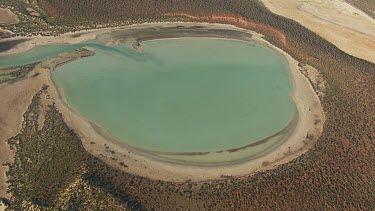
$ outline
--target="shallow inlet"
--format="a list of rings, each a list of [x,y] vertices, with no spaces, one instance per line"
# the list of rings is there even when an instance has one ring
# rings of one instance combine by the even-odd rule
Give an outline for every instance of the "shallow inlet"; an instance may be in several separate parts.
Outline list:
[[[62,53],[78,49],[85,46],[94,46],[101,47],[94,42],[88,41],[79,44],[63,45],[42,45],[34,47],[30,50],[19,53],[0,56],[0,68],[7,68],[11,67],[20,66],[33,63],[42,61],[47,59],[50,57],[55,56]]]
[[[125,45],[106,47],[98,45],[94,47],[97,55],[66,64],[53,73],[53,77],[70,106],[96,125],[105,129],[121,144],[143,151],[170,154],[187,154],[228,151],[253,145],[279,133],[291,123],[295,112],[291,94],[293,87],[290,80],[288,64],[284,57],[270,48],[237,40],[199,38],[184,38],[147,41],[142,43],[144,51],[138,52]],[[256,150],[267,150],[263,147]],[[268,143],[268,147],[274,144]]]

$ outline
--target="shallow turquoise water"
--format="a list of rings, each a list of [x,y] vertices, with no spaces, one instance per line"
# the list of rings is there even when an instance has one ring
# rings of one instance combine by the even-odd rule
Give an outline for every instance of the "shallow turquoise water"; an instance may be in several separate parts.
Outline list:
[[[47,59],[49,57],[65,52],[79,48],[80,48],[80,45],[55,45],[53,46],[38,46],[31,49],[31,50],[20,53],[7,55],[3,56],[0,56],[0,68],[4,68],[8,67],[19,66],[37,62]]]
[[[58,54],[66,52],[73,50],[78,49],[85,46],[90,47],[101,48],[106,49],[110,49],[109,47],[101,45],[93,41],[88,41],[79,44],[63,45],[45,45],[37,46],[27,51],[20,53],[0,56],[0,68],[4,68],[24,65],[42,61],[52,56],[58,55]]]
[[[142,149],[165,152],[197,152],[216,151],[241,147],[258,141],[276,133],[288,125],[295,112],[291,96],[292,88],[287,61],[283,56],[269,48],[240,41],[215,39],[183,39],[154,40],[142,43],[145,52],[137,52],[124,45],[113,47],[106,47],[95,44],[96,55],[69,63],[59,68],[52,76],[65,95],[69,104],[84,116],[106,129],[115,137],[127,144]]]
[[[74,45],[39,46],[23,53],[0,57],[0,68],[22,65],[37,62],[58,54],[86,46],[93,47],[96,52],[95,56],[82,59],[66,64],[53,73],[53,77],[66,96],[68,103],[87,118],[108,130],[115,137],[129,145],[148,150],[167,152],[197,152],[216,151],[241,147],[255,142],[274,134],[284,128],[293,119],[294,107],[290,96],[292,91],[287,61],[281,55],[269,48],[240,41],[213,39],[184,39],[155,40],[142,43],[145,52],[137,52],[125,45],[112,47],[104,46],[92,41]]]

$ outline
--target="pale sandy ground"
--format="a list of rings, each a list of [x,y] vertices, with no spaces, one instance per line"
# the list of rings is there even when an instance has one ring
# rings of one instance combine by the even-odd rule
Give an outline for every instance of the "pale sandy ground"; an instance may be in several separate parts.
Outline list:
[[[141,27],[139,28],[152,27],[155,23],[144,23],[142,24],[138,24],[126,26],[118,27],[112,27],[100,29],[83,30],[81,31],[65,33],[57,37],[51,36],[32,36],[30,40],[24,42],[19,44],[8,50],[3,52],[0,52],[0,56],[6,55],[23,52],[31,49],[36,46],[41,45],[46,45],[69,44],[75,44],[83,42],[89,40],[94,40],[97,36],[109,33],[113,30],[116,30],[130,28],[134,28]],[[159,25],[161,26],[175,26],[177,23],[166,22]],[[9,41],[23,39],[20,37],[15,37],[11,38],[8,38],[2,41]],[[81,35],[79,36],[73,36],[75,35]]]
[[[293,98],[297,107],[299,117],[297,125],[290,138],[277,149],[270,153],[260,158],[239,164],[219,167],[210,167],[188,166],[161,162],[138,155],[109,141],[97,133],[88,121],[79,114],[71,109],[59,95],[57,89],[54,85],[48,70],[39,65],[29,74],[40,73],[37,77],[30,78],[8,85],[0,85],[0,150],[7,153],[0,153],[0,162],[10,161],[11,154],[4,140],[18,133],[23,120],[21,115],[25,112],[33,96],[43,84],[50,84],[49,93],[59,109],[63,114],[65,120],[80,136],[86,150],[116,168],[153,179],[180,182],[188,180],[196,181],[220,179],[223,175],[237,177],[251,174],[257,171],[271,169],[280,164],[288,162],[306,152],[315,142],[321,133],[325,117],[319,100],[307,79],[298,70],[298,62],[279,49],[273,47],[288,59],[295,88]],[[109,28],[100,30],[94,30],[85,35],[72,39],[67,35],[55,38],[45,38],[37,37],[32,39],[28,44],[17,46],[17,51],[26,50],[37,43],[41,44],[81,42],[86,39],[91,39],[103,33],[111,32]],[[200,25],[245,31],[234,26],[219,24],[178,23],[187,26]],[[5,180],[4,173],[6,169],[1,168],[0,189],[0,196],[5,196]],[[178,25],[174,23],[155,23],[138,25],[132,27],[169,26]],[[254,40],[265,45],[272,46],[261,38],[259,34],[250,31],[254,36]],[[305,137],[307,132],[313,138],[309,140]],[[124,162],[128,167],[121,166],[119,162]],[[115,154],[111,154],[110,150],[115,150]],[[106,150],[104,144],[110,149]]]
[[[19,22],[19,20],[15,14],[8,9],[2,8],[0,8],[0,24],[15,24]]]
[[[14,47],[6,51],[2,52],[0,52],[0,56],[2,55],[6,55],[10,54],[23,52],[29,50],[38,45],[42,45],[63,44],[74,44],[89,40],[97,38],[95,37],[101,34],[110,32],[112,30],[109,28],[107,29],[91,30],[86,32],[84,31],[79,32],[75,33],[67,33],[57,37],[49,36],[51,37],[45,36],[46,37],[40,36],[35,36],[31,39],[25,42],[21,43]],[[17,40],[22,38],[16,37],[12,38],[5,39],[7,40],[5,41]],[[77,34],[79,33],[84,33],[80,36],[75,38],[72,37],[73,34]]]
[[[14,156],[14,152],[10,150],[5,141],[18,133],[22,127],[23,119],[23,115],[26,111],[33,97],[41,88],[43,84],[48,84],[48,80],[50,72],[38,65],[25,77],[25,78],[10,84],[0,84],[0,153],[0,197],[7,197],[6,190],[7,188],[5,172],[9,169],[1,165],[2,164],[8,162],[12,162]],[[39,130],[43,127],[44,121],[44,117],[47,105],[52,103],[51,99],[47,99],[46,96],[42,95],[40,109],[40,115],[38,121]]]
[[[342,0],[262,0],[265,5],[273,12],[280,15],[294,20],[300,23],[309,29],[313,31],[332,43],[345,52],[349,54],[369,61],[375,63],[375,20],[360,10]]]
[[[35,69],[27,75],[26,79],[10,84],[0,84],[0,153],[0,164],[7,162],[11,162],[13,157],[13,152],[9,150],[9,148],[5,141],[11,137],[17,134],[22,126],[23,118],[22,114],[26,111],[28,106],[31,102],[32,97],[40,90],[43,83],[44,83],[45,79],[40,75],[36,77],[31,77],[36,73],[42,71],[39,69]],[[0,197],[5,196],[6,191],[6,187],[5,180],[6,182],[5,171],[8,169],[0,165]]]

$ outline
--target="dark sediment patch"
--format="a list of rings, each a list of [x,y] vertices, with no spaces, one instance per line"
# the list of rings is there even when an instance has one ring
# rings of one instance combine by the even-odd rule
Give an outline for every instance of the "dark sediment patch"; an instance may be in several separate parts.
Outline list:
[[[12,33],[8,31],[1,31],[0,29],[0,40],[12,37]]]
[[[81,36],[85,34],[86,33],[76,33],[70,36],[73,38],[76,38]]]
[[[175,27],[163,27],[141,28],[134,28],[113,30],[113,31],[110,35],[115,42],[122,43],[132,40],[129,38],[133,38],[137,41],[136,44],[149,40],[162,39],[166,38],[187,37],[203,37],[222,38],[226,38],[242,40],[251,41],[251,34],[235,30],[225,29],[220,29],[210,28],[203,26],[193,26],[189,27],[185,26],[179,26]]]
[[[4,52],[11,49],[17,45],[24,42],[28,41],[30,39],[16,39],[18,40],[4,41],[0,42],[0,52]]]
[[[10,204],[10,200],[6,198],[0,197],[0,203],[1,201],[4,205],[9,206]]]
[[[263,139],[259,141],[245,146],[233,149],[217,151],[213,152],[192,152],[184,153],[162,152],[157,152],[145,150],[129,147],[129,148],[142,155],[153,158],[153,159],[168,163],[175,164],[191,166],[210,167],[219,167],[234,165],[239,164],[250,161],[265,155],[275,150],[279,146],[285,142],[290,136],[296,126],[298,119],[298,113],[296,112],[294,116],[292,121],[283,129],[275,134],[269,137]],[[229,157],[231,153],[235,153],[241,150],[244,150],[273,141],[273,143],[265,149],[253,154],[249,154],[245,157],[231,161],[217,162],[201,162],[185,161],[177,156],[206,156],[210,154],[218,154],[227,152]],[[314,137],[312,136],[305,138],[309,141],[313,141]],[[166,157],[163,156],[171,156],[174,158]],[[277,137],[277,140],[272,140]]]

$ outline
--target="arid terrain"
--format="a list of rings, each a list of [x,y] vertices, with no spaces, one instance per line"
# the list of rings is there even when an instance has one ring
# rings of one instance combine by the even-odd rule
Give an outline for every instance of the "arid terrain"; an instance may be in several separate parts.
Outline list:
[[[16,15],[13,13],[8,9],[0,8],[0,24],[15,24],[19,22],[19,21]]]
[[[73,127],[51,93],[53,89],[47,85],[48,81],[37,81],[48,77],[46,70],[39,65],[25,75],[16,73],[15,78],[0,85],[0,96],[7,99],[1,106],[0,124],[5,132],[1,134],[1,157],[6,174],[7,186],[0,186],[1,198],[8,210],[52,209],[105,210],[372,210],[375,206],[374,191],[375,135],[375,89],[375,66],[373,62],[373,19],[359,10],[342,1],[295,1],[277,6],[279,2],[267,0],[265,6],[254,0],[246,1],[206,0],[159,2],[145,0],[134,2],[130,1],[108,0],[106,5],[86,0],[79,1],[67,0],[40,0],[27,3],[21,1],[1,0],[0,5],[9,7],[19,17],[20,23],[4,25],[4,29],[12,31],[16,36],[24,36],[34,39],[39,35],[52,36],[71,31],[115,27],[137,23],[161,21],[173,21],[219,23],[229,24],[261,34],[266,41],[289,54],[295,61],[301,73],[308,77],[311,85],[321,101],[326,119],[322,133],[314,145],[304,154],[274,168],[239,178],[226,177],[222,180],[195,182],[175,182],[155,180],[129,173],[110,165],[104,160],[118,155],[109,145],[103,145],[107,151],[100,159],[83,147],[89,140]],[[20,40],[12,35],[0,41],[0,49],[13,51],[30,48],[34,42]],[[137,164],[121,162],[123,169]],[[36,11],[40,16],[31,15],[29,11]],[[13,115],[12,121],[3,121]],[[64,35],[66,40],[72,35]],[[319,92],[324,86],[324,93]],[[10,97],[9,92],[15,93]],[[294,9],[298,12],[289,12]]]
[[[375,61],[375,54],[373,53],[375,49],[375,20],[367,15],[367,14],[341,0],[310,0],[306,1],[298,0],[279,1],[275,0],[263,0],[266,6],[273,12],[282,16],[295,20],[321,36],[335,45],[345,52],[356,57],[365,59],[374,63]]]

